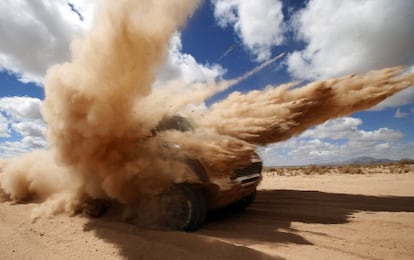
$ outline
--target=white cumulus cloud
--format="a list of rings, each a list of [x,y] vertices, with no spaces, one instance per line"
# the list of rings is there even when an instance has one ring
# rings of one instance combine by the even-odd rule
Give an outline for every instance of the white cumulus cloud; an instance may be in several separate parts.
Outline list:
[[[42,117],[40,111],[41,100],[37,98],[27,97],[21,97],[18,96],[14,97],[4,97],[0,98],[0,111],[5,113],[14,120],[31,119],[41,119]]]
[[[394,115],[395,118],[404,118],[408,116],[409,114],[406,112],[401,111],[400,107],[399,109],[398,107]]]
[[[47,127],[41,115],[40,109],[41,105],[41,100],[36,98],[26,97],[4,97],[0,99],[0,137],[14,137],[15,141],[8,141],[0,143],[0,155],[3,157],[11,157],[36,149],[43,149],[48,147],[46,135]]]
[[[333,140],[346,139],[350,142],[359,143],[365,142],[394,141],[401,139],[403,135],[400,131],[392,129],[385,128],[381,128],[374,130],[368,131],[357,128],[363,124],[362,120],[358,118],[346,117],[335,119],[330,120],[304,132],[301,136],[303,138],[331,139]]]
[[[263,61],[271,57],[271,50],[273,46],[281,45],[284,40],[284,36],[285,26],[283,22],[282,3],[280,0],[258,0],[254,1],[238,0],[212,0],[214,8],[214,14],[216,19],[221,27],[232,26],[242,41],[244,45],[255,57],[258,62]]]
[[[46,71],[48,67],[56,63],[60,63],[69,59],[69,47],[72,36],[81,34],[85,27],[83,21],[90,21],[86,18],[82,21],[77,13],[71,9],[68,1],[62,0],[56,0],[52,1],[44,0],[24,0],[16,1],[6,0],[0,2],[0,34],[2,38],[0,42],[0,70],[6,70],[17,74],[22,82],[34,82],[41,85]],[[86,13],[87,5],[80,5]]]
[[[343,117],[341,118],[335,119],[327,121],[315,127],[304,132],[301,136],[304,137],[315,138],[322,139],[327,138],[335,140],[340,139],[348,138],[358,133],[358,126],[362,125],[362,120],[357,118],[347,117]]]
[[[156,77],[157,79],[156,85],[162,84],[172,80],[178,80],[189,84],[197,82],[208,82],[216,79],[222,76],[226,72],[220,65],[216,64],[201,64],[197,62],[195,58],[191,54],[183,53],[182,48],[181,36],[178,32],[170,39],[170,45],[167,59],[166,60],[159,70]]]
[[[41,121],[35,122],[37,121],[21,121],[23,122],[12,123],[12,129],[16,132],[22,136],[40,137],[43,138],[45,137],[47,128],[46,127],[45,123]]]
[[[410,88],[404,90],[386,99],[371,109],[372,110],[382,110],[386,108],[396,107],[406,105],[412,103],[414,100],[414,87],[410,87]]]
[[[267,165],[300,165],[339,162],[362,156],[370,156],[376,158],[386,158],[391,159],[412,158],[412,152],[414,148],[414,143],[402,143],[403,134],[398,130],[385,128],[381,128],[369,131],[360,129],[363,124],[361,119],[349,117],[343,117],[345,118],[333,119],[306,131],[300,136],[287,141],[270,145],[259,150],[259,152]]]
[[[289,72],[296,78],[312,80],[316,79],[333,77],[345,74],[363,72],[389,66],[414,64],[414,36],[413,32],[414,24],[414,1],[408,0],[391,1],[385,0],[334,0],[330,1],[318,0],[312,0],[308,2],[307,7],[297,13],[292,20],[292,25],[298,38],[306,43],[305,49],[291,53],[288,58],[287,63]]]
[[[0,115],[0,137],[7,138],[5,137],[10,137],[10,131],[8,127],[8,120],[1,112]]]

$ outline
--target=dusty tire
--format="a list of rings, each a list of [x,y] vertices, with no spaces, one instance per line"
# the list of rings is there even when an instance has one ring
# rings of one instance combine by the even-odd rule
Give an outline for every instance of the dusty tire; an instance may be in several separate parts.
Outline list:
[[[96,218],[101,216],[106,213],[107,210],[111,207],[111,203],[109,200],[103,199],[87,199],[83,204],[81,210],[82,214],[83,214],[89,217]]]
[[[205,198],[201,190],[194,186],[187,184],[178,184],[173,186],[161,196],[162,220],[163,225],[176,230],[189,231],[193,231],[199,228],[204,222],[206,215],[206,203]]]

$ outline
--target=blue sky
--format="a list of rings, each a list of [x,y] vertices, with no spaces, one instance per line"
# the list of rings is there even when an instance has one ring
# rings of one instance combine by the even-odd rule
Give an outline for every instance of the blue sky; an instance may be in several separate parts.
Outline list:
[[[172,79],[181,79],[188,82],[237,77],[261,63],[282,52],[286,52],[284,58],[227,91],[219,94],[199,106],[204,108],[225,97],[232,91],[246,92],[253,89],[262,89],[269,84],[276,85],[295,80],[310,81],[335,77],[351,73],[360,73],[389,66],[404,65],[414,71],[414,14],[414,2],[410,0],[389,1],[385,0],[320,0],[302,1],[258,0],[254,1],[238,0],[206,0],[189,20],[187,26],[171,38],[169,56],[159,71],[157,81],[161,82]],[[27,0],[23,1],[1,1],[0,6],[0,113],[0,157],[12,157],[36,149],[46,149],[48,145],[45,135],[47,127],[40,114],[41,101],[44,97],[43,82],[47,68],[54,64],[67,61],[70,57],[70,40],[74,37],[81,35],[92,26],[94,14],[99,1],[63,0]],[[414,88],[412,87],[369,110],[356,113],[347,117],[331,120],[288,141],[259,148],[259,152],[267,165],[293,165],[341,161],[360,156],[395,159],[414,158]]]

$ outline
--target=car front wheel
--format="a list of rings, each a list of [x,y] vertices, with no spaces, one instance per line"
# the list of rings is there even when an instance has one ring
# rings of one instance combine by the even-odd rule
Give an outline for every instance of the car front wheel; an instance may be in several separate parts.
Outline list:
[[[170,228],[185,231],[193,231],[199,228],[205,220],[206,214],[206,203],[204,195],[200,189],[195,186],[187,184],[177,184],[172,186],[169,190],[162,194],[161,200],[162,216],[162,220],[163,224]]]

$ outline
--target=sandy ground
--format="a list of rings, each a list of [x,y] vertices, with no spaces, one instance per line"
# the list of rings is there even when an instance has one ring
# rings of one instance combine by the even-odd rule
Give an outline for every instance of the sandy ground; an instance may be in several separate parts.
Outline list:
[[[144,229],[130,224],[117,222],[106,219],[90,219],[80,216],[71,217],[61,216],[40,219],[35,223],[31,223],[29,218],[30,212],[37,204],[23,204],[13,205],[9,202],[0,203],[0,259],[414,259],[414,173],[407,174],[331,175],[296,176],[290,177],[266,175],[260,187],[256,201],[244,214],[232,215],[214,215],[198,232],[188,233]]]

